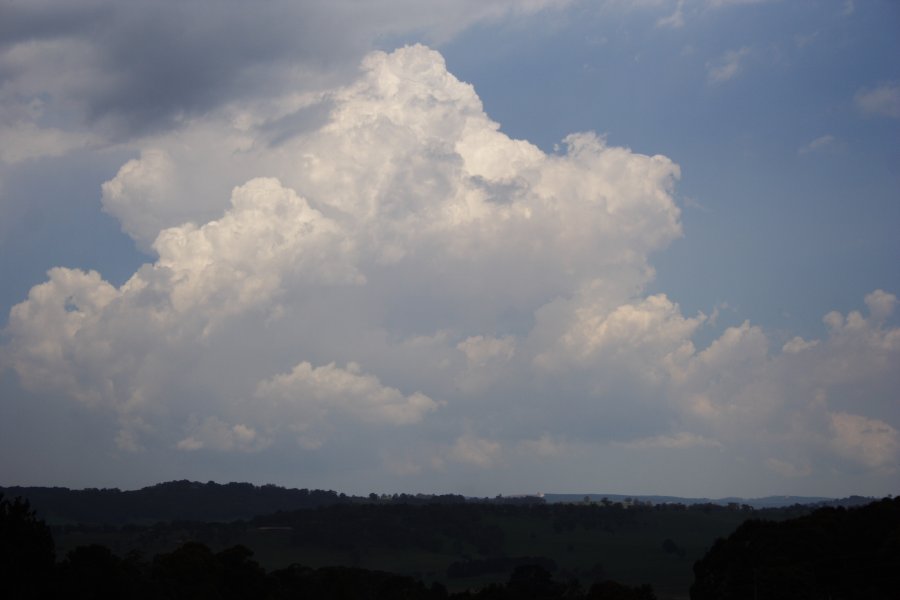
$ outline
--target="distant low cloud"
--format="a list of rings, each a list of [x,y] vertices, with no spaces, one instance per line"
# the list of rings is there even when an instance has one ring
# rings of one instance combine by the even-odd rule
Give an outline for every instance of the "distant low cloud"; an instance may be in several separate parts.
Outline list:
[[[468,463],[483,468],[494,466],[500,455],[501,447],[499,443],[495,441],[475,436],[467,433],[461,436],[457,439],[450,452],[450,458],[464,463]]]
[[[727,52],[718,59],[707,64],[707,79],[710,84],[714,85],[723,83],[732,79],[737,76],[740,71],[742,62],[750,53],[750,47],[743,47],[737,50],[732,50]]]
[[[183,451],[194,451],[204,449],[220,452],[230,452],[234,451],[253,452],[261,450],[269,444],[269,440],[260,438],[255,429],[242,424],[230,425],[215,417],[208,417],[201,423],[190,426],[190,435],[177,443],[176,448]]]
[[[864,114],[872,116],[881,116],[893,118],[900,118],[900,83],[894,82],[887,82],[872,88],[861,89],[854,97],[855,102],[859,110]]]
[[[766,460],[766,464],[769,468],[785,478],[798,478],[807,477],[812,473],[812,469],[807,464],[797,465],[787,461],[773,457]]]
[[[262,403],[272,403],[271,412],[280,422],[289,426],[301,437],[324,438],[326,422],[330,413],[342,413],[369,423],[395,425],[408,425],[420,422],[428,412],[435,410],[439,406],[434,400],[419,392],[405,395],[397,389],[382,385],[377,377],[363,372],[358,364],[351,363],[342,368],[333,363],[315,368],[308,362],[302,362],[293,368],[290,373],[279,375],[259,383],[254,395],[264,411],[266,407]],[[279,422],[268,424],[273,431],[277,429]]]
[[[652,448],[681,449],[697,447],[714,447],[721,448],[722,444],[715,440],[698,435],[685,432],[680,432],[673,435],[665,435],[648,438],[644,438],[618,444],[628,447],[635,448]]]

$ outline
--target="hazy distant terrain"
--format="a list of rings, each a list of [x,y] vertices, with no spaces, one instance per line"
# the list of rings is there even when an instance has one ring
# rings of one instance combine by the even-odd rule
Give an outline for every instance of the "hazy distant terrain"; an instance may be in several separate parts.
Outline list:
[[[541,496],[549,503],[563,502],[567,503],[584,501],[585,497],[595,502],[604,498],[614,502],[625,502],[633,500],[655,504],[683,504],[687,505],[702,504],[715,504],[725,506],[730,504],[747,505],[755,509],[784,507],[796,505],[835,506],[860,506],[870,502],[875,498],[856,496],[841,499],[815,496],[770,496],[755,498],[729,497],[721,498],[688,498],[675,496],[604,494],[595,493],[589,494],[558,494],[548,493]]]

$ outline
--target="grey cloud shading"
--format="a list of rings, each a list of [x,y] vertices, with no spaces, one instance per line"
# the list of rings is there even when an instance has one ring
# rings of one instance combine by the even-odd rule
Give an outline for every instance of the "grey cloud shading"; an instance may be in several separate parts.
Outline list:
[[[319,89],[350,77],[359,57],[381,37],[420,30],[437,37],[447,36],[475,21],[517,11],[531,11],[562,2],[542,1],[521,5],[506,0],[431,5],[403,0],[377,3],[272,0],[261,7],[235,0],[171,0],[122,2],[78,0],[71,2],[10,3],[0,27],[0,51],[11,52],[17,44],[34,43],[55,47],[59,51],[85,53],[75,81],[53,81],[52,67],[43,90],[17,85],[32,65],[32,59],[0,61],[0,69],[12,94],[47,94],[60,103],[78,103],[89,126],[103,130],[112,139],[120,141],[176,127],[178,123],[234,101],[275,94],[300,81],[308,89]],[[445,18],[435,18],[435,10]]]
[[[295,137],[318,129],[326,120],[330,112],[334,107],[331,101],[326,98],[309,106],[302,107],[288,114],[264,124],[260,127],[260,133],[268,138],[268,144],[272,146],[278,146]]]
[[[88,118],[95,121],[111,121],[116,130],[132,134],[172,127],[181,119],[199,115],[219,105],[245,97],[277,91],[279,72],[292,68],[305,68],[317,74],[353,59],[365,46],[365,41],[352,42],[354,36],[346,37],[329,30],[327,15],[315,4],[279,3],[265,11],[259,11],[247,3],[227,2],[212,9],[206,1],[122,4],[115,14],[115,21],[92,36],[102,60],[97,66],[99,85],[86,99]]]
[[[86,32],[107,26],[112,22],[113,12],[113,5],[96,2],[48,2],[40,0],[25,2],[8,1],[3,3],[2,12],[3,18],[0,22],[0,49],[24,40],[37,40],[83,36]]]

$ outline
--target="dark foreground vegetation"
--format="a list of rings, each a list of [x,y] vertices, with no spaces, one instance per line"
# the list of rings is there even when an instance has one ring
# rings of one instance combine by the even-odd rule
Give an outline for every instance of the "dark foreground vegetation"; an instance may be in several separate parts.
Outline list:
[[[726,539],[717,541],[707,555],[693,566],[696,578],[691,590],[692,600],[769,599],[801,600],[834,599],[875,600],[900,598],[900,497],[878,501],[858,509],[830,508],[819,509],[807,516],[780,522],[773,522],[754,519],[748,520]]]
[[[17,499],[11,503],[0,496],[0,590],[5,598],[18,599],[66,597],[104,599],[123,598],[146,599],[229,599],[420,600],[469,599],[476,600],[535,599],[654,600],[656,596],[648,586],[632,587],[609,581],[596,582],[586,590],[577,581],[557,582],[544,566],[527,561],[515,567],[506,582],[450,594],[442,584],[433,583],[429,586],[412,577],[353,567],[325,567],[316,569],[294,564],[268,573],[252,558],[253,552],[240,545],[216,552],[199,542],[186,542],[171,552],[159,554],[148,560],[134,552],[121,558],[103,545],[81,546],[68,552],[62,561],[56,562],[53,540],[48,527],[36,517],[27,502]]]
[[[25,488],[28,500],[0,500],[0,597],[277,598],[682,598],[706,599],[807,598],[896,598],[900,583],[900,499],[887,499],[855,509],[802,507],[754,510],[748,506],[623,504],[606,500],[548,505],[535,498],[501,498],[472,501],[459,496],[383,496],[353,497],[327,492],[249,486],[174,482],[135,492]],[[286,508],[247,518],[242,500],[261,510],[286,501]],[[99,499],[107,511],[98,511],[84,500]],[[197,497],[209,504],[203,515]]]
[[[754,512],[749,506],[652,504],[583,498],[579,503],[548,504],[536,497],[465,498],[457,495],[387,495],[349,496],[316,490],[287,490],[273,486],[172,482],[130,492],[115,490],[66,490],[62,488],[7,488],[5,493],[25,496],[51,528],[59,557],[80,546],[98,544],[110,548],[118,557],[139,551],[145,556],[170,553],[187,541],[201,542],[217,553],[238,544],[251,549],[262,567],[272,572],[298,563],[312,568],[342,566],[394,573],[445,586],[451,593],[505,583],[516,566],[539,565],[560,581],[578,580],[587,586],[597,580],[615,580],[634,587],[650,583],[660,598],[686,598],[693,578],[691,567],[718,538],[727,535],[752,514],[775,520],[808,513],[808,506]],[[269,514],[246,517],[246,504]]]

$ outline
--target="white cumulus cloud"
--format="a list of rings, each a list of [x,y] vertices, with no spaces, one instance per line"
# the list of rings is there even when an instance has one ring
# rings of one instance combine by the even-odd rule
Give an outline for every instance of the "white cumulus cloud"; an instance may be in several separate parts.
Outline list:
[[[612,146],[600,135],[584,131],[566,136],[561,151],[548,154],[527,141],[510,138],[488,117],[475,90],[449,73],[440,54],[421,45],[368,54],[354,80],[313,94],[295,89],[265,101],[247,100],[187,120],[175,131],[158,133],[103,186],[103,206],[153,258],[118,286],[93,271],[56,267],[10,313],[0,360],[35,397],[71,400],[102,422],[109,437],[124,450],[188,457],[240,451],[291,467],[308,459],[323,473],[383,472],[399,477],[426,477],[431,473],[489,472],[525,456],[573,460],[571,468],[583,474],[608,450],[646,455],[680,449],[736,456],[783,475],[851,463],[878,470],[896,464],[896,427],[890,408],[896,400],[900,331],[891,324],[897,297],[880,289],[865,297],[867,313],[827,314],[827,335],[819,340],[793,339],[775,349],[766,331],[748,322],[727,328],[706,347],[695,347],[695,334],[715,321],[702,314],[687,317],[666,294],[646,292],[653,275],[649,257],[683,235],[673,189],[681,171],[670,159]]]

